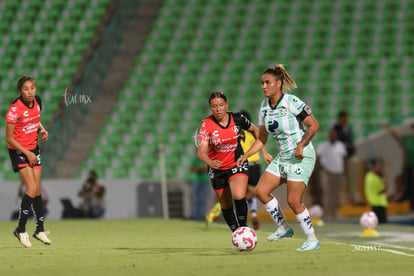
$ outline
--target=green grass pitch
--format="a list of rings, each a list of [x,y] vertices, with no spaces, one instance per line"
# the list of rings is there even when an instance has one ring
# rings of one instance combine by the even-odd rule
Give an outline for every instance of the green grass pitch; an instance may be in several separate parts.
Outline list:
[[[413,275],[414,267],[414,227],[390,225],[379,226],[377,230],[382,236],[378,238],[358,238],[361,228],[358,224],[326,224],[322,227],[315,227],[321,246],[320,250],[308,252],[299,252],[295,250],[304,242],[304,237],[296,222],[290,222],[296,231],[294,237],[276,242],[268,242],[265,237],[275,229],[272,223],[265,223],[257,233],[259,238],[257,247],[251,252],[238,252],[233,249],[231,243],[231,233],[224,224],[215,222],[207,230],[204,223],[182,220],[137,219],[133,220],[77,220],[47,221],[46,226],[53,244],[49,246],[40,243],[32,238],[33,248],[23,248],[11,233],[15,226],[15,222],[4,222],[0,224],[0,275],[211,275],[336,275]],[[30,234],[34,227],[33,223],[29,223],[27,229]]]

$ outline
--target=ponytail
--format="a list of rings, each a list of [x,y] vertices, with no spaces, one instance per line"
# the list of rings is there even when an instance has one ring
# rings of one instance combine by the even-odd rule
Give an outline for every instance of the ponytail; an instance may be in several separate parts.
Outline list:
[[[266,74],[272,74],[277,80],[281,80],[282,84],[281,88],[282,92],[289,92],[297,87],[296,83],[286,70],[283,64],[277,64],[275,67],[269,68],[263,73]]]

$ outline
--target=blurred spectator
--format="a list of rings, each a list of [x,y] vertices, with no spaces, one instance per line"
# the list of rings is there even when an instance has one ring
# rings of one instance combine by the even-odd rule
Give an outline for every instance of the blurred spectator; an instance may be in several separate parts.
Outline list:
[[[105,188],[98,183],[98,174],[94,171],[90,171],[87,179],[82,186],[77,195],[83,198],[83,202],[82,206],[85,216],[85,217],[96,218],[100,218],[104,215],[105,209]]]
[[[364,183],[364,187],[365,195],[367,202],[371,207],[373,212],[377,215],[379,223],[386,223],[387,221],[386,211],[387,203],[385,175],[382,163],[379,159],[375,159],[370,162],[370,168],[368,172],[365,177]]]
[[[331,129],[328,134],[328,139],[322,142],[317,149],[317,155],[321,170],[321,177],[323,196],[322,196],[326,217],[331,218],[336,217],[339,206],[339,197],[344,179],[344,164],[347,154],[345,144],[338,139],[338,135],[336,129]]]
[[[358,193],[358,189],[354,186],[357,182],[351,180],[350,169],[352,162],[351,158],[355,157],[354,152],[355,154],[355,147],[353,139],[353,132],[351,127],[348,122],[348,115],[347,111],[343,110],[338,113],[337,117],[337,121],[333,127],[336,131],[339,140],[344,143],[347,152],[346,159],[344,165],[344,176],[345,182],[348,192],[349,200],[351,204],[360,204],[360,197]]]
[[[347,158],[351,157],[355,152],[355,146],[354,146],[352,129],[348,124],[348,113],[345,111],[340,111],[338,114],[337,121],[335,125],[332,127],[336,130],[338,138],[338,139],[344,143],[346,148],[347,154]]]
[[[206,203],[208,198],[209,190],[210,192],[209,183],[210,183],[209,178],[207,174],[207,168],[206,164],[199,160],[197,156],[193,155],[191,162],[190,171],[191,173],[190,177],[191,185],[191,190],[192,210],[191,219],[196,220],[204,220],[206,213]]]
[[[44,215],[46,217],[48,213],[48,209],[47,206],[49,199],[49,193],[46,187],[42,184],[41,183],[41,188],[42,200]],[[24,183],[22,182],[21,182],[18,189],[17,196],[18,200],[20,201],[26,192],[26,188]],[[20,210],[19,209],[14,211],[13,212],[11,215],[11,220],[16,220],[19,218],[19,214]],[[29,211],[29,217],[33,217],[33,212],[32,207]]]
[[[405,186],[403,189],[404,191],[402,195],[398,200],[398,201],[406,199],[410,200],[410,207],[413,212],[414,208],[414,124],[411,124],[410,129],[410,134],[403,134],[391,127],[386,126],[390,133],[401,142],[403,148],[404,158],[404,180]]]

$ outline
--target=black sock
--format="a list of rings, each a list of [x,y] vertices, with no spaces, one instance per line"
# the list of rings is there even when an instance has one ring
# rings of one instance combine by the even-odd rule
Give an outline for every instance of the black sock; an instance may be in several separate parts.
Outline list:
[[[33,199],[33,207],[34,217],[36,225],[36,233],[40,232],[44,232],[44,211],[43,206],[42,199],[41,195],[37,196]]]
[[[238,225],[238,223],[236,217],[234,213],[233,207],[232,207],[228,209],[222,209],[223,216],[226,222],[230,228],[233,233],[239,226]]]
[[[27,220],[29,217],[30,210],[32,206],[33,200],[33,198],[29,197],[26,193],[22,198],[21,202],[17,231],[19,233],[27,232],[25,230],[25,228]]]
[[[238,222],[240,227],[247,226],[247,216],[248,208],[246,198],[244,198],[240,200],[234,200],[237,217]]]

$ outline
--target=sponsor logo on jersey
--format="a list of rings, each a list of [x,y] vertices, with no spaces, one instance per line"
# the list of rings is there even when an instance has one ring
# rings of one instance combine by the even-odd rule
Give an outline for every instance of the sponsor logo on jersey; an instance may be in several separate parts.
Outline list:
[[[32,133],[37,131],[38,129],[38,124],[29,123],[28,125],[27,123],[27,125],[23,127],[22,131],[26,134]]]
[[[218,152],[231,152],[236,150],[238,144],[237,143],[235,144],[223,144],[218,146],[216,150]]]
[[[17,114],[13,112],[9,112],[7,115],[7,120],[16,122],[18,119]]]
[[[23,114],[24,117],[28,117],[29,116],[29,112],[26,110]]]

